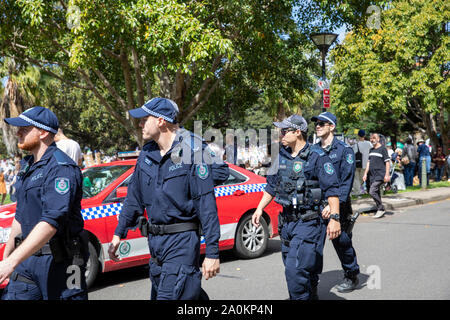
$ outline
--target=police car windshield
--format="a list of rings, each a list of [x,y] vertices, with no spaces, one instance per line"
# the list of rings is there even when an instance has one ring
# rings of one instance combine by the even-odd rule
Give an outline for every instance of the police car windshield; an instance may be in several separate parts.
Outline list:
[[[133,166],[130,165],[116,165],[112,166],[107,166],[87,168],[87,169],[83,171],[83,198],[88,198],[96,196],[115,180],[123,174]]]

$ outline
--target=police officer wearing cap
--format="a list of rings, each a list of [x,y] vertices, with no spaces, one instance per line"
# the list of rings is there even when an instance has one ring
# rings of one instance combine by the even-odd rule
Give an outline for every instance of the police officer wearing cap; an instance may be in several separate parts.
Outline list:
[[[261,200],[252,217],[252,222],[256,227],[260,226],[259,222],[265,208],[275,197],[275,201],[283,206],[283,210],[279,217],[280,236],[282,241],[282,257],[285,268],[285,273],[290,299],[300,300],[317,299],[318,274],[322,272],[322,265],[323,255],[321,243],[325,240],[326,234],[332,240],[340,235],[340,224],[337,220],[325,226],[320,214],[323,200],[327,200],[334,214],[339,214],[338,185],[338,179],[332,162],[322,149],[316,146],[311,146],[307,141],[307,121],[299,115],[293,115],[281,122],[274,122],[275,126],[281,129],[282,145],[278,158],[270,169],[267,179],[267,184]]]
[[[358,284],[358,278],[357,276],[360,272],[355,250],[352,245],[352,232],[348,234],[346,230],[352,216],[351,195],[356,166],[354,152],[351,146],[333,136],[337,123],[337,119],[335,115],[329,112],[324,112],[310,119],[315,122],[316,133],[321,141],[317,144],[330,158],[337,173],[339,180],[339,193],[340,215],[334,215],[329,205],[325,207],[322,213],[323,217],[327,223],[334,220],[340,221],[342,228],[340,236],[332,240],[333,245],[340,260],[344,273],[344,281],[337,286],[337,290],[342,293],[349,292],[355,289]]]
[[[2,298],[6,300],[74,299],[87,299],[87,290],[85,278],[85,267],[88,256],[87,243],[83,230],[84,222],[81,214],[82,176],[80,169],[67,155],[56,147],[54,137],[59,127],[58,120],[54,113],[46,108],[37,106],[27,110],[15,118],[5,118],[5,122],[18,128],[18,148],[32,153],[22,160],[21,167],[15,186],[17,201],[16,213],[12,225],[11,233],[4,252],[4,260],[0,262],[0,283],[9,277],[9,281]]]
[[[205,153],[197,138],[181,129],[177,123],[178,108],[174,101],[164,98],[154,98],[141,107],[130,111],[131,116],[139,118],[144,140],[152,140],[143,146],[134,171],[109,251],[110,258],[116,261],[120,258],[116,253],[120,240],[126,237],[127,230],[136,226],[137,221],[141,222],[145,208],[149,219],[144,218],[145,228],[141,228],[141,232],[147,236],[151,257],[150,261],[151,299],[166,300],[185,300],[208,299],[207,295],[201,287],[202,273],[206,280],[217,275],[220,271],[218,243],[220,236],[220,229],[214,192],[214,182],[211,162],[202,157]],[[200,225],[203,232],[206,245],[205,258],[200,270],[200,240],[199,229]]]

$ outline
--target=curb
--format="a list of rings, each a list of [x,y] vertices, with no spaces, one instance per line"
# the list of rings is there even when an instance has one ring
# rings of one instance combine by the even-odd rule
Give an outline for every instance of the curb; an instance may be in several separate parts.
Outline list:
[[[383,197],[382,195],[382,200],[386,210],[394,210],[400,208],[412,206],[417,205],[421,205],[433,202],[438,201],[450,200],[450,188],[446,187],[422,191],[413,191],[406,193],[401,193],[397,195],[390,195]],[[352,206],[353,210],[357,210],[361,208],[366,207],[374,206],[374,202],[372,198],[361,200],[356,200],[352,202]]]

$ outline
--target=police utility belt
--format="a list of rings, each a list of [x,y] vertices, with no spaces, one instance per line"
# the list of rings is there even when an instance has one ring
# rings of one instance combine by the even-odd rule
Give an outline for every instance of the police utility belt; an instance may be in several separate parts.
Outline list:
[[[85,260],[84,256],[88,253],[88,236],[87,232],[83,230],[79,235],[67,240],[66,240],[61,236],[53,237],[48,243],[32,254],[35,256],[52,255],[55,262],[60,263],[65,261],[70,260],[72,264],[81,266],[84,264]],[[15,237],[14,241],[16,249],[24,240],[21,233]]]
[[[138,221],[137,227],[141,232],[142,236],[146,237],[150,234],[155,235],[161,235],[172,234],[190,231],[195,231],[200,232],[199,223],[195,222],[186,222],[170,224],[150,224],[145,216],[139,216]]]

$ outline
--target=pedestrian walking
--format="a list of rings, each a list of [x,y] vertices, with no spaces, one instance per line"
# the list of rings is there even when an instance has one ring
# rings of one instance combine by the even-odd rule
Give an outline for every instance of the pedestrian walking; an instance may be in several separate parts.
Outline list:
[[[109,257],[116,262],[119,258],[116,254],[121,239],[126,237],[127,230],[140,224],[142,234],[147,237],[151,257],[150,261],[151,299],[166,300],[186,300],[208,299],[207,293],[201,288],[201,275],[207,280],[217,275],[220,269],[218,242],[220,237],[220,229],[214,192],[214,181],[211,162],[202,159],[202,140],[185,130],[180,134],[182,130],[177,122],[178,107],[172,100],[157,97],[149,101],[141,107],[129,111],[131,116],[140,120],[144,140],[152,140],[144,145],[137,161],[136,167],[129,185],[127,194],[109,250]],[[200,270],[200,226],[203,231],[206,244],[206,251],[204,260]],[[143,217],[145,209],[149,219]],[[216,157],[221,161],[222,157]],[[197,158],[200,154],[199,163]]]
[[[368,190],[368,187],[364,187],[365,182],[363,181],[363,177],[366,166],[368,160],[369,152],[372,147],[371,143],[365,139],[366,134],[364,129],[360,129],[358,132],[358,141],[354,146],[353,144],[353,148],[355,155],[355,176],[353,184],[353,193],[356,195],[360,195],[365,193],[365,190]]]
[[[321,148],[329,156],[336,171],[339,182],[339,198],[340,212],[339,219],[341,227],[341,234],[336,238],[332,240],[333,245],[341,263],[344,273],[344,280],[337,287],[338,292],[344,293],[353,291],[357,286],[359,282],[357,277],[360,272],[355,250],[352,243],[352,232],[348,233],[346,230],[353,214],[351,202],[351,191],[355,174],[355,155],[353,149],[344,142],[336,138],[334,134],[337,124],[337,119],[335,115],[329,112],[325,112],[310,119],[315,122],[316,135],[320,138],[320,142],[316,146]],[[325,223],[329,223],[331,211],[330,206],[326,206],[322,213]]]
[[[1,205],[3,205],[7,194],[7,190],[6,185],[5,176],[1,167],[0,170],[0,189]]]
[[[330,159],[320,147],[310,145],[307,141],[307,121],[299,115],[293,115],[280,122],[274,122],[275,126],[281,129],[282,145],[280,149],[278,158],[270,169],[267,178],[267,185],[257,208],[252,217],[252,224],[259,227],[264,208],[273,200],[282,205],[283,210],[279,216],[279,227],[281,242],[282,258],[285,268],[285,275],[290,299],[299,300],[318,299],[317,290],[319,275],[322,271],[323,263],[323,244],[327,235],[331,239],[337,238],[341,233],[341,228],[339,220],[339,183],[336,170]],[[331,213],[330,217],[332,220],[325,226],[321,213],[324,198],[328,201]]]
[[[84,221],[81,214],[81,204],[82,192],[81,183],[82,177],[80,169],[67,155],[56,147],[54,136],[59,128],[58,119],[52,111],[43,107],[32,107],[15,118],[4,119],[7,124],[18,127],[19,148],[32,153],[22,160],[21,167],[16,184],[17,207],[9,239],[4,250],[4,258],[0,263],[0,283],[10,276],[10,280],[1,299],[8,300],[32,300],[87,299],[87,288],[85,278],[85,269],[88,256],[87,239],[83,231]]]
[[[372,133],[370,136],[370,140],[373,146],[369,153],[369,158],[363,178],[364,181],[369,180],[370,187],[369,188],[369,194],[374,199],[377,209],[377,211],[373,218],[381,218],[385,213],[385,209],[382,202],[380,189],[383,183],[390,181],[390,158],[386,149],[380,142],[380,135],[376,133]]]
[[[404,145],[404,149],[403,156],[401,160],[404,169],[405,183],[406,187],[411,186],[413,186],[413,182],[415,174],[416,169],[417,157],[417,153],[416,149],[412,143],[412,142],[411,138],[407,138],[409,139],[406,139],[406,144]]]

